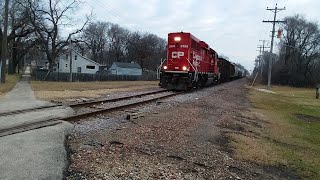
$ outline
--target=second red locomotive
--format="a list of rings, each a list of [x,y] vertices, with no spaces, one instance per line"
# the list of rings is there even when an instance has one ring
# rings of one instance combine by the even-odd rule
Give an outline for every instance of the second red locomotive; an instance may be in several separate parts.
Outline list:
[[[232,63],[222,58],[218,58],[218,54],[206,43],[198,39],[190,33],[179,32],[181,33],[168,33],[167,59],[161,65],[160,77],[160,81],[159,85],[164,88],[178,90],[186,90],[193,87],[202,86],[208,85],[218,81],[226,81],[232,78],[237,78],[242,76],[242,71],[238,68]]]

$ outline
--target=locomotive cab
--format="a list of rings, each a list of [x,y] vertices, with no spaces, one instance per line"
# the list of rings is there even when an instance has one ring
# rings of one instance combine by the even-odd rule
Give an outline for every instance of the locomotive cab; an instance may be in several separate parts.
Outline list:
[[[169,33],[168,36],[167,59],[162,65],[160,73],[160,81],[159,85],[164,88],[176,90],[185,90],[199,86],[209,85],[218,80],[218,73],[217,56],[215,51],[209,47],[209,45],[203,41],[201,41],[189,33],[180,32],[178,33]]]
[[[190,33],[169,33],[168,37],[167,60],[163,64],[161,70],[160,82],[160,86],[170,89],[181,90],[185,90],[192,87],[192,82],[190,76],[192,76],[192,65],[190,61],[192,55],[189,50],[191,45],[190,38]]]
[[[189,54],[190,38],[190,34],[184,33],[172,33],[168,35],[168,47],[167,62],[164,67],[167,72],[182,73],[186,73],[190,70],[190,66],[189,59],[190,59]]]

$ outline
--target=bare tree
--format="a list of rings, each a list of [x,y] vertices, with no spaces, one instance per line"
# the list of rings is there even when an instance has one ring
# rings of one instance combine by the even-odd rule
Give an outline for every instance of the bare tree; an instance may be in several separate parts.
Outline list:
[[[148,33],[142,34],[139,33],[139,32],[135,32],[130,35],[127,48],[128,50],[128,57],[135,61],[138,61],[142,68],[147,68],[155,71],[160,64],[160,59],[165,57],[166,55],[166,41],[163,39],[153,34]]]
[[[109,57],[111,60],[111,62],[116,61],[123,61],[127,52],[127,43],[130,32],[127,29],[123,28],[116,24],[111,24],[111,25],[107,32],[108,41],[109,47],[108,46]]]
[[[142,40],[143,47],[144,51],[140,52],[145,55],[142,55],[140,60],[142,61],[141,64],[143,67],[152,70],[156,70],[160,64],[160,60],[161,58],[165,58],[166,54],[166,45],[167,45],[165,40],[153,34],[152,34],[146,33],[148,34],[145,34]]]
[[[90,51],[90,58],[95,61],[101,63],[106,63],[106,56],[107,36],[107,32],[111,25],[110,23],[102,22],[93,22],[88,25],[84,30],[81,36],[82,41],[87,47]]]
[[[319,63],[320,47],[320,33],[318,24],[313,22],[309,22],[299,14],[294,16],[285,18],[286,23],[283,27],[284,31],[284,37],[281,41],[280,46],[280,58],[277,64],[279,73],[274,75],[276,79],[278,75],[279,81],[284,84],[290,84],[300,86],[309,85],[313,83],[317,79],[315,76],[316,72],[320,70],[320,69],[314,69],[315,65]]]
[[[51,69],[56,59],[60,54],[62,52],[63,48],[67,46],[72,36],[77,34],[81,32],[90,19],[90,17],[86,17],[85,21],[81,27],[68,34],[65,39],[61,34],[61,29],[66,27],[70,25],[70,13],[76,10],[78,5],[79,5],[79,1],[75,0],[70,1],[66,0],[49,0],[45,2],[29,0],[26,0],[26,7],[29,11],[29,19],[35,31],[35,35],[36,35],[38,39],[37,43],[40,49],[45,52],[47,60],[48,60],[50,69]]]
[[[87,50],[90,51],[90,57],[95,61],[109,65],[116,61],[125,62],[131,62],[133,61],[139,63],[142,67],[154,70],[158,67],[160,63],[160,59],[166,57],[166,40],[162,39],[155,35],[150,33],[131,32],[127,29],[119,26],[119,25],[108,22],[93,22],[86,28],[84,30],[81,36],[81,42],[86,45]]]
[[[128,61],[137,60],[139,57],[138,52],[140,48],[140,46],[142,35],[138,32],[133,32],[132,34],[131,32],[128,38],[127,49],[127,57]]]
[[[21,0],[16,0],[12,1],[10,10],[9,14],[10,28],[10,33],[8,37],[9,49],[11,55],[10,58],[8,72],[10,74],[16,73],[17,66],[20,62],[25,54],[32,48],[35,46],[35,39],[36,37],[31,33],[34,33],[34,28],[32,27],[28,17],[28,11],[20,4]]]

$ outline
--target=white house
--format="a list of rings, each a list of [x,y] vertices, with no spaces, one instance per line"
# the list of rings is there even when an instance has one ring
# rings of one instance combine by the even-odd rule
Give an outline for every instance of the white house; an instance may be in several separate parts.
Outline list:
[[[79,53],[74,50],[72,50],[72,65],[71,63],[73,73],[83,73],[94,74],[99,70],[100,64],[83,56]],[[55,72],[70,73],[70,52],[63,54],[58,58],[58,63],[54,69]]]
[[[142,69],[140,65],[136,63],[130,63],[118,62],[114,62],[110,68],[109,69],[111,73],[111,74],[118,75],[142,75]]]

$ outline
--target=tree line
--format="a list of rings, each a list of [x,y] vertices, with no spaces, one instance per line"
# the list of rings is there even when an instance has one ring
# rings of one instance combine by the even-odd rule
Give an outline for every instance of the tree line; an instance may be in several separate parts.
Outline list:
[[[279,51],[277,54],[264,53],[262,57],[262,67],[263,69],[262,82],[265,83],[267,82],[268,66],[268,62],[271,57],[273,63],[272,68],[272,83],[275,84],[295,86],[299,87],[306,86],[313,86],[318,83],[320,83],[320,33],[319,24],[315,22],[311,22],[307,20],[301,15],[295,15],[284,18],[285,24],[281,25],[281,29],[283,30],[283,38],[282,36],[278,45]],[[254,74],[260,71],[258,67],[254,69]]]
[[[10,0],[9,8],[8,33],[7,37],[8,47],[8,58],[9,60],[8,73],[13,74],[19,69],[19,65],[27,55],[33,54],[44,58],[49,64],[49,68],[52,68],[61,54],[67,51],[72,41],[73,47],[89,58],[101,64],[109,65],[113,62],[117,61],[124,62],[137,62],[144,68],[152,70],[156,70],[160,63],[160,59],[166,57],[166,40],[159,37],[151,33],[136,31],[131,31],[126,28],[120,26],[109,22],[94,21],[91,14],[76,20],[74,14],[82,4],[80,0]],[[0,2],[1,18],[4,19],[4,2]],[[0,23],[0,39],[2,43],[4,23]],[[80,27],[78,22],[81,22]]]
[[[93,60],[99,63],[103,64],[110,65],[114,62],[134,62],[138,63],[142,67],[151,70],[156,70],[160,64],[161,58],[166,58],[166,47],[167,43],[165,39],[161,38],[154,34],[150,33],[144,33],[137,31],[131,31],[125,28],[113,23],[107,22],[103,22],[99,21],[90,23],[79,36],[77,40],[76,39],[77,46],[81,53],[87,56]]]
[[[166,48],[167,44],[166,40],[152,33],[137,31],[132,31],[117,24],[101,21],[94,21],[92,14],[76,19],[75,15],[80,6],[83,5],[80,0],[10,0],[9,9],[8,44],[8,58],[9,60],[8,73],[13,74],[21,68],[19,66],[27,56],[30,60],[40,59],[49,62],[49,69],[53,69],[60,55],[67,52],[70,44],[79,52],[83,55],[103,65],[110,66],[114,62],[137,62],[142,68],[150,70],[156,70],[160,64],[160,60],[166,57]],[[4,15],[4,2],[0,1],[0,7],[2,20]],[[2,40],[3,34],[3,23],[0,23],[0,40]]]

